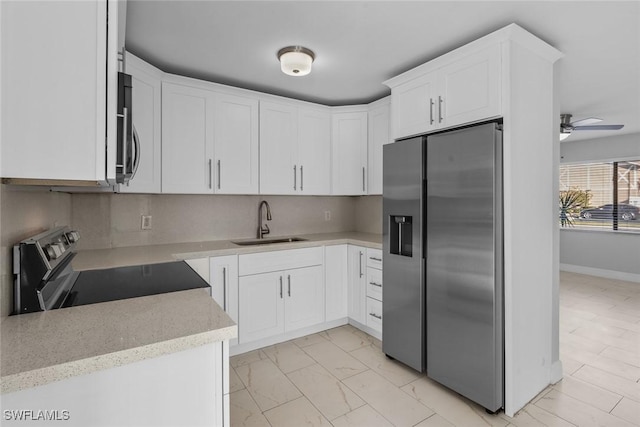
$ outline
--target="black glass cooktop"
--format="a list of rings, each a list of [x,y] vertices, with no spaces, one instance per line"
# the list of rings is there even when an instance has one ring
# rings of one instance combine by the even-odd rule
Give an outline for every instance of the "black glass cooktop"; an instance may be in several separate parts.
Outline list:
[[[209,284],[199,276],[185,261],[179,261],[159,264],[86,271],[80,273],[67,298],[62,307],[69,307],[118,300],[165,293],[200,288],[208,288]]]

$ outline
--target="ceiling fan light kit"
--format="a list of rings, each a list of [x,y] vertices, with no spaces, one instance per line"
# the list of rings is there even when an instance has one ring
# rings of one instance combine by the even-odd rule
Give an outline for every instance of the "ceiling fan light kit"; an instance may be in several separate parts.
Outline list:
[[[565,140],[574,131],[581,131],[586,130],[590,131],[595,130],[617,130],[622,129],[625,125],[594,125],[594,124],[602,121],[602,119],[593,117],[571,122],[572,114],[561,114],[560,133],[559,137],[561,141]]]
[[[315,54],[310,49],[300,46],[289,46],[279,50],[277,56],[281,64],[281,69],[283,73],[292,76],[301,76],[308,75],[311,71],[312,64],[315,58]]]

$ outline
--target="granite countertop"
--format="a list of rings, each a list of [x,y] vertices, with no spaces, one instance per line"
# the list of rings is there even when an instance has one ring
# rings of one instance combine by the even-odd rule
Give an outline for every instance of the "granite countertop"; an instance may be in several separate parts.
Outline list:
[[[1,325],[0,362],[1,383],[0,392],[7,393],[42,385],[67,378],[114,367],[236,337],[238,327],[204,289],[189,290],[81,306],[4,318]],[[367,233],[345,232],[295,236],[307,240],[298,242],[251,246],[238,246],[226,240],[79,251],[73,262],[74,269],[78,271],[158,263],[222,255],[241,254],[340,244],[352,244],[381,249],[381,235]]]

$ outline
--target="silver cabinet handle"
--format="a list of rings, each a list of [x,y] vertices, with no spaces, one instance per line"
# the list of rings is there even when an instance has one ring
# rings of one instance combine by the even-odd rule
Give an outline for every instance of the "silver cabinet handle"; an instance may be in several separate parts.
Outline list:
[[[362,191],[365,192],[365,168],[363,165],[362,170]]]
[[[283,280],[281,275],[279,279],[280,285],[280,297],[282,300],[283,296]]]
[[[383,260],[381,258],[373,257],[369,257],[369,259],[380,262]]]
[[[220,189],[221,189],[221,160],[218,160],[217,163],[217,188]]]
[[[211,190],[212,186],[212,159],[209,159],[208,162],[209,180],[209,187]]]
[[[291,297],[291,278],[289,274],[287,279],[288,281],[288,296]]]
[[[438,96],[438,100],[439,104],[438,108],[439,118],[439,123],[442,123],[443,118],[442,115],[442,106],[443,98],[440,96]]]
[[[376,318],[380,320],[382,319],[382,316],[380,315],[378,315],[374,313],[369,313],[369,315]]]
[[[300,186],[300,190],[303,191],[303,167],[301,164],[300,169],[301,181]]]
[[[359,277],[363,277],[362,266],[362,261],[363,253],[361,250],[359,253]]]
[[[369,284],[370,284],[377,287],[382,287],[382,284],[379,284],[375,282],[369,282]]]
[[[434,121],[433,113],[434,103],[433,98],[430,98],[430,124],[433,125]]]
[[[223,267],[223,308],[226,312],[227,310],[227,286],[226,271],[226,267]]]
[[[295,164],[293,167],[294,183],[293,188],[295,192],[297,185],[297,167]]]

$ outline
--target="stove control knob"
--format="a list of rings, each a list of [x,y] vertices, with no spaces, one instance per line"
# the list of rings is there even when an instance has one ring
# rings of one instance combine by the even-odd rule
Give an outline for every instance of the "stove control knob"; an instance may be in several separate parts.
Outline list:
[[[80,236],[78,231],[70,231],[66,233],[66,236],[70,244],[71,243],[75,243],[79,240]]]

